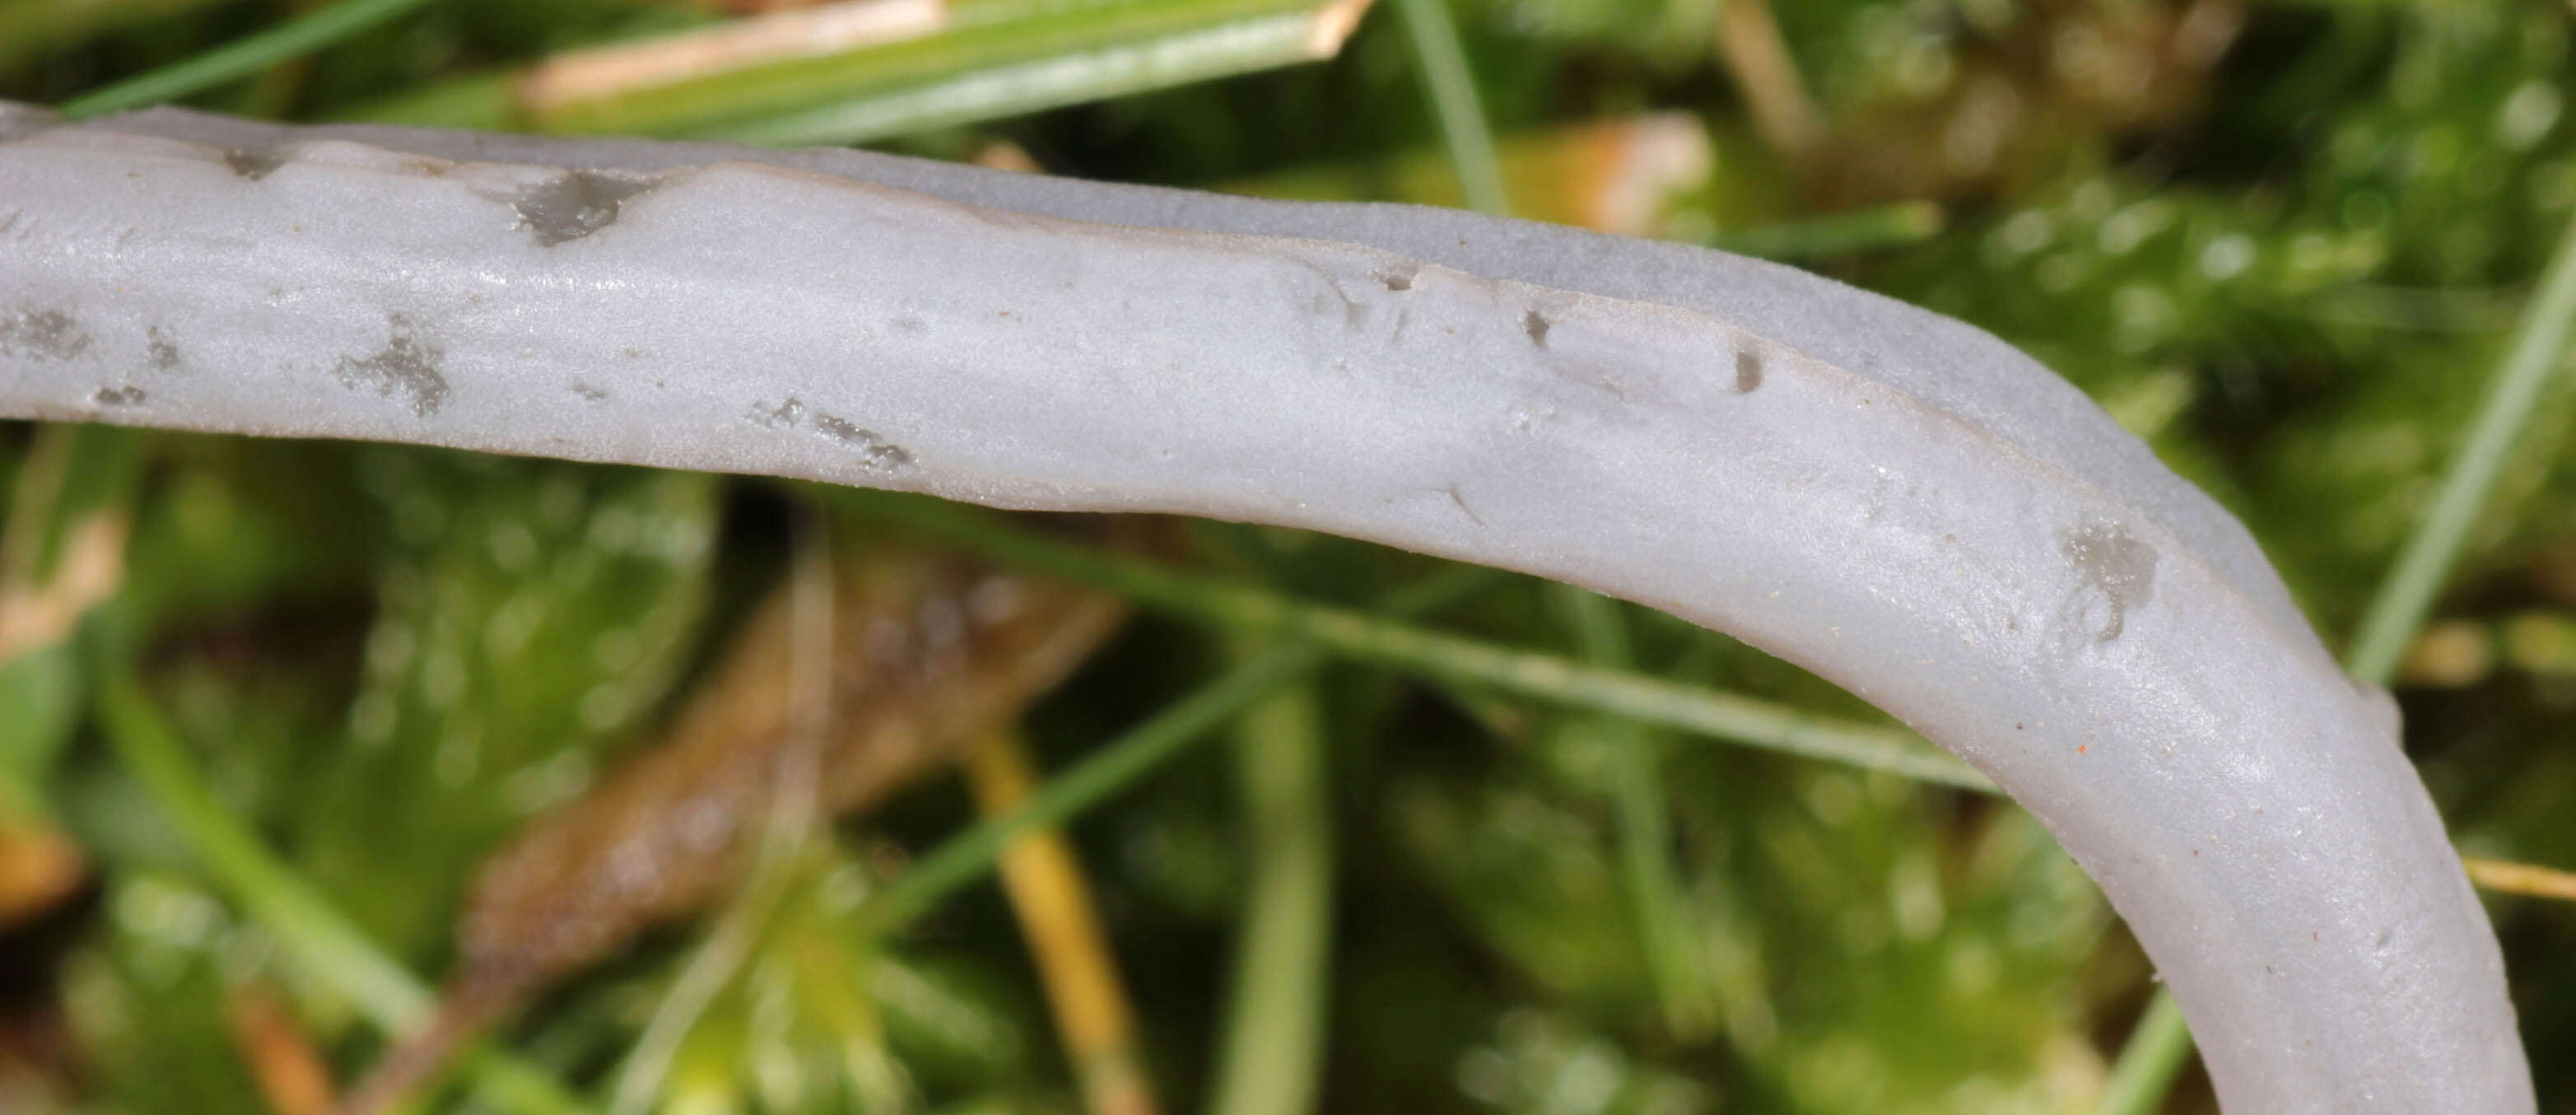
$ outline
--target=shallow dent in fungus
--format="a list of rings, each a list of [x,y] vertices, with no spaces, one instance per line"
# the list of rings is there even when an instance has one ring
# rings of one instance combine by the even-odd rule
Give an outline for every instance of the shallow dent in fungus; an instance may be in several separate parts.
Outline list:
[[[248,180],[257,181],[266,177],[285,163],[288,158],[271,147],[233,147],[223,150],[222,162],[233,174]]]

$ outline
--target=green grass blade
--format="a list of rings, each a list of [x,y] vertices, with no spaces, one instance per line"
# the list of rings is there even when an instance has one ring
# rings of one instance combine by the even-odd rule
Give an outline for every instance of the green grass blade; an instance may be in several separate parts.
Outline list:
[[[2498,478],[2552,374],[2562,367],[2571,326],[2576,326],[2576,222],[2570,222],[2546,268],[2539,289],[2517,323],[2509,349],[2473,422],[2467,439],[2426,514],[2409,539],[2366,612],[2347,654],[2347,670],[2365,681],[2383,685],[2392,674],[2450,574],[2469,533],[2486,506]]]
[[[270,67],[316,51],[426,5],[431,0],[341,0],[331,6],[224,45],[168,67],[145,73],[73,99],[59,106],[64,117],[76,119],[168,102],[254,75]]]
[[[738,61],[675,65],[667,77],[587,82],[562,80],[583,57],[561,54],[534,69],[476,75],[418,89],[356,110],[354,117],[416,124],[497,128],[546,133],[674,135],[780,145],[843,144],[1003,117],[1328,57],[1335,53],[1367,0],[1099,0],[1078,4],[1024,3],[1017,0],[963,0],[939,10],[934,23],[842,49],[802,55],[746,54]],[[725,35],[748,20],[615,47],[628,52],[680,45],[690,35]],[[805,19],[791,11],[761,18]]]
[[[1414,45],[1417,61],[1469,208],[1495,216],[1508,216],[1509,205],[1499,161],[1470,68],[1444,0],[1397,0],[1397,7]]]
[[[1294,635],[1351,659],[1447,680],[1475,683],[1573,708],[1604,712],[1713,739],[1872,769],[1960,789],[1994,793],[1993,783],[1959,761],[1900,729],[1845,722],[1766,702],[1420,628],[1358,609],[1319,604],[1167,568],[1151,562],[1048,539],[1007,525],[993,513],[939,501],[849,489],[819,488],[820,497],[924,531],[993,559],[1104,587],[1148,607],[1196,622]]]
[[[1710,245],[1729,252],[1771,259],[1801,259],[1854,253],[1923,242],[1939,234],[1946,224],[1945,212],[1937,203],[1911,200],[1825,216],[1778,222],[1718,233]]]
[[[901,929],[961,887],[982,877],[1012,840],[1031,829],[1061,825],[1103,801],[1210,734],[1216,727],[1320,665],[1325,656],[1315,645],[1291,644],[1272,648],[1240,664],[1048,780],[1015,811],[987,818],[917,861],[870,900],[870,918],[885,931]],[[1464,576],[1436,576],[1393,595],[1385,607],[1398,615],[1431,610],[1473,591],[1485,582],[1472,569]]]
[[[1312,647],[1290,646],[1276,649],[1236,667],[1049,780],[1018,810],[986,819],[917,860],[870,900],[872,923],[887,933],[903,928],[961,888],[983,877],[1013,839],[1036,828],[1058,826],[1090,809],[1207,736],[1228,719],[1319,664],[1323,655]]]
[[[1678,868],[1672,859],[1673,825],[1661,772],[1660,753],[1665,741],[1631,721],[1604,716],[1589,719],[1582,729],[1612,742],[1613,809],[1619,826],[1618,853],[1623,883],[1639,929],[1640,942],[1669,1033],[1685,1042],[1703,1037],[1716,1026],[1718,1009]],[[1554,602],[1568,616],[1583,660],[1596,667],[1625,670],[1632,667],[1632,653],[1620,604],[1609,598],[1568,584],[1550,586]]]
[[[2177,1075],[2190,1056],[2194,1045],[2182,1012],[2170,993],[2160,988],[2135,1026],[2114,1067],[2099,1109],[2102,1115],[2150,1115],[2159,1110]]]
[[[1227,1009],[1209,1110],[1214,1115],[1304,1115],[1315,1110],[1331,979],[1334,856],[1328,746],[1318,694],[1312,684],[1290,687],[1247,710],[1240,723],[1235,758],[1249,862]],[[1243,658],[1258,656],[1252,640],[1244,640]]]
[[[220,888],[320,981],[336,990],[386,1034],[408,1034],[427,1022],[435,1007],[434,991],[374,946],[312,887],[271,854],[242,822],[218,801],[188,759],[183,744],[131,675],[109,667],[101,670],[97,709],[109,743]],[[582,1110],[582,1103],[543,1072],[487,1050],[475,1053],[467,1064],[478,1090],[495,1105],[525,1115],[565,1115]]]
[[[1317,16],[1309,10],[1290,10],[1202,26],[1146,34],[978,68],[964,68],[909,85],[893,85],[819,108],[693,131],[698,137],[779,146],[851,144],[935,128],[963,125],[1146,92],[1316,60]]]

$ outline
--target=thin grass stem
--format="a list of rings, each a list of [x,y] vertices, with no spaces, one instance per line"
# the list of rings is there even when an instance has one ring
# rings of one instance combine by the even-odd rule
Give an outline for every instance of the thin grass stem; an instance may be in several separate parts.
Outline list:
[[[1415,55],[1469,208],[1492,215],[1507,216],[1510,210],[1499,161],[1475,83],[1450,14],[1442,0],[1397,0],[1397,6],[1415,49]]]
[[[1227,1011],[1209,1110],[1212,1115],[1305,1115],[1317,1108],[1332,951],[1334,844],[1328,748],[1319,696],[1310,684],[1291,686],[1252,707],[1239,721],[1235,760],[1247,850],[1248,891],[1241,912]],[[1238,638],[1236,655],[1249,659],[1260,654],[1260,640]]]
[[[2113,1070],[2099,1110],[2104,1115],[2150,1115],[2161,1107],[2174,1079],[2194,1048],[2180,1007],[2169,992],[2159,989],[2133,1030]]]
[[[821,497],[925,531],[996,560],[1103,587],[1158,611],[1201,623],[1295,636],[1346,658],[1442,680],[1472,683],[1577,709],[1603,712],[1708,738],[1886,772],[1939,785],[1988,793],[1998,791],[1983,775],[1904,730],[1842,721],[1772,703],[1421,628],[1364,610],[1316,603],[1045,537],[1008,525],[993,513],[939,501],[849,489],[822,488]]]
[[[76,119],[165,103],[254,75],[280,63],[304,56],[427,5],[431,0],[343,0],[328,7],[212,49],[172,65],[132,77],[65,102],[59,110],[67,118]]]
[[[1716,233],[1710,245],[1734,253],[1772,259],[1801,259],[1848,254],[1920,243],[1938,235],[1946,225],[1946,213],[1938,203],[1916,199],[1816,217],[1782,221]]]
[[[1631,720],[1605,715],[1587,718],[1580,730],[1608,741],[1621,874],[1668,1032],[1689,1042],[1709,1034],[1718,1020],[1713,986],[1699,949],[1699,937],[1673,855],[1673,823],[1659,766],[1664,739]],[[1553,599],[1575,633],[1580,654],[1588,664],[1606,669],[1629,670],[1634,657],[1618,602],[1572,585],[1551,585]]]
[[[1320,665],[1327,657],[1319,647],[1300,643],[1278,646],[1241,663],[1047,781],[1012,812],[988,817],[918,860],[872,898],[864,915],[882,932],[899,930],[990,870],[1011,841],[1034,829],[1062,825],[1158,768],[1240,712]],[[1391,596],[1386,608],[1398,614],[1428,611],[1459,598],[1484,584],[1482,576],[1434,576]]]
[[[2536,865],[2471,856],[2463,860],[2473,884],[2495,892],[2576,902],[2576,873]]]
[[[2538,291],[2518,321],[2508,351],[2473,422],[2466,441],[2425,514],[2367,609],[2347,653],[2347,668],[2356,678],[2383,685],[2392,675],[2456,563],[2472,528],[2488,504],[2497,480],[2552,374],[2562,367],[2570,328],[2576,326],[2576,221],[2570,222],[2545,270]]]
[[[1153,1115],[1159,1108],[1137,1043],[1135,1014],[1082,868],[1072,846],[1057,828],[1026,831],[1002,850],[999,865],[1002,884],[1044,986],[1061,1043],[1089,1115]],[[996,732],[966,759],[966,774],[980,813],[987,816],[1005,815],[1028,800],[1036,769],[1015,733]]]

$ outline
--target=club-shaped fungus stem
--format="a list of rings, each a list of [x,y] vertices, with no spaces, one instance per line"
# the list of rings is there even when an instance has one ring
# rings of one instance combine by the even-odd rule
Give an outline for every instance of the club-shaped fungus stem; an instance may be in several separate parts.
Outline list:
[[[0,415],[271,435],[354,438],[829,480],[1017,508],[1175,512],[1317,529],[1575,582],[1727,632],[1846,686],[1973,764],[2028,807],[2099,882],[2183,1004],[2224,1105],[2236,1115],[2354,1112],[2520,1115],[2534,1106],[2494,937],[2398,738],[2390,703],[2341,674],[2243,528],[2045,367],[1965,324],[1790,269],[1699,249],[1403,206],[1278,203],[1007,174],[844,151],[788,152],[621,140],[553,140],[363,127],[290,128],[166,110],[62,125],[38,109],[0,108]]]

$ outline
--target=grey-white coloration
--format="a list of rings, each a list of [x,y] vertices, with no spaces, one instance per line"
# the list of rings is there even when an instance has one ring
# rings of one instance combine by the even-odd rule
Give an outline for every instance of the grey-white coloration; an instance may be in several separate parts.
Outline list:
[[[1697,249],[1408,207],[1274,203],[1004,174],[844,151],[784,152],[619,140],[562,141],[367,127],[293,129],[165,110],[69,126],[14,108],[0,126],[0,415],[379,440],[898,487],[1003,507],[1167,511],[1309,527],[1574,581],[1730,632],[1853,689],[1985,771],[2045,821],[2127,918],[2182,1002],[2230,1112],[2519,1115],[2534,1105],[2492,933],[2381,705],[2340,674],[2243,528],[2051,372],[1967,325],[1795,271]]]

